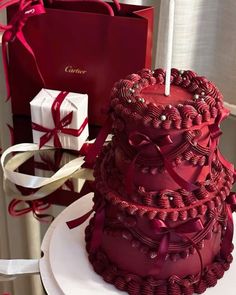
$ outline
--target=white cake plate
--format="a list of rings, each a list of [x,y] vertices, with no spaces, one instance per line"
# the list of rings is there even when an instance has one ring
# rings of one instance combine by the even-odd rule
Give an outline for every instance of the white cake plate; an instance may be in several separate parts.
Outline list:
[[[48,295],[95,295],[110,295],[125,294],[117,289],[114,286],[107,283],[98,275],[94,271],[88,260],[85,248],[84,231],[88,221],[82,225],[71,230],[67,227],[66,222],[79,216],[81,216],[92,208],[92,193],[88,195],[70,205],[56,218],[49,228],[44,238],[41,248],[45,256],[40,261],[40,271],[43,284]],[[220,279],[215,287],[207,289],[204,294],[209,295],[220,295],[224,294],[231,295],[236,295],[236,263],[233,263],[222,279]],[[236,242],[236,237],[233,241]]]
[[[88,224],[88,220],[84,224],[71,230],[67,227],[66,222],[77,217],[81,216],[91,210],[93,204],[92,200],[93,194],[88,194],[72,204],[63,211],[53,222],[49,228],[43,240],[41,248],[44,255],[39,264],[42,281],[45,289],[48,295],[79,295],[77,294],[88,295],[94,294],[99,295],[110,295],[125,294],[119,291],[112,285],[105,283],[102,278],[93,271],[93,269],[88,260],[87,253],[85,248],[84,233],[85,228]]]

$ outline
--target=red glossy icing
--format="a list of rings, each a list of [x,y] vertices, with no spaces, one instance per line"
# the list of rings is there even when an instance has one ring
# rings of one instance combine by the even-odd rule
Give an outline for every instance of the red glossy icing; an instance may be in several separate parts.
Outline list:
[[[139,249],[132,247],[130,243],[126,240],[120,237],[114,237],[104,234],[102,248],[108,256],[110,260],[114,263],[121,269],[127,272],[133,273],[142,276],[152,275],[161,279],[165,279],[169,277],[174,274],[180,277],[184,277],[190,274],[198,274],[200,267],[199,258],[196,253],[192,255],[185,259],[181,258],[174,262],[168,258],[165,263],[162,270],[159,274],[155,271],[155,259],[149,258],[147,254],[141,253]],[[205,265],[211,264],[218,253],[220,249],[220,242],[221,232],[213,235],[212,239],[205,241],[205,247],[201,250],[201,254]]]
[[[220,252],[226,218],[224,204],[225,199],[230,193],[233,181],[233,173],[225,168],[218,158],[217,150],[212,150],[212,146],[217,148],[217,139],[213,138],[212,129],[217,117],[222,114],[227,115],[222,102],[222,96],[218,89],[204,77],[199,77],[192,71],[181,72],[172,68],[171,79],[171,96],[165,97],[164,92],[165,71],[158,69],[153,72],[144,68],[140,73],[130,75],[126,79],[118,81],[112,90],[111,99],[111,113],[113,120],[113,128],[114,136],[111,144],[105,147],[98,158],[95,174],[97,188],[102,197],[106,200],[106,216],[101,248],[100,249],[111,263],[121,271],[113,281],[107,274],[102,274],[100,270],[108,265],[94,265],[96,271],[121,290],[126,290],[132,295],[143,294],[147,295],[152,294],[153,284],[144,282],[146,276],[152,276],[154,280],[168,280],[176,275],[180,280],[185,277],[201,275],[200,254],[204,268],[214,264]],[[158,250],[163,236],[157,237],[150,224],[152,219],[158,219],[165,223],[170,232],[168,255],[160,271],[155,265],[155,259],[151,258]],[[202,280],[197,286],[190,282],[180,290],[179,286],[171,287],[166,282],[162,287],[158,285],[156,294],[171,295],[187,294],[191,295],[194,291],[199,292],[204,292],[206,288],[216,283],[218,279],[207,272],[206,281]],[[187,244],[183,242],[181,236],[175,235],[174,228],[183,223],[190,221],[195,218],[200,219],[204,228],[199,232],[188,233],[187,237],[194,240],[194,244]],[[139,285],[130,285],[121,278],[127,274],[138,275],[142,279]],[[133,188],[131,193],[127,190],[126,177],[132,163],[134,167],[131,181]],[[179,177],[198,188],[192,190],[185,189],[175,180]],[[142,138],[146,140],[146,145],[132,142],[134,132],[139,132]],[[160,139],[168,136],[172,142],[161,147]],[[166,166],[166,159],[172,168]],[[140,294],[140,286],[145,289]],[[193,250],[197,248],[200,252]]]

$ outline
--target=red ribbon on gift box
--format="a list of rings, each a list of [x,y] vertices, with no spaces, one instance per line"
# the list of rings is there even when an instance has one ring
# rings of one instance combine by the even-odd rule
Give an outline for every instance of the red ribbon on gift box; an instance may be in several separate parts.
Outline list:
[[[60,108],[62,103],[68,94],[70,92],[63,91],[59,93],[59,94],[55,99],[52,105],[51,110],[55,128],[51,128],[45,127],[36,123],[32,122],[32,129],[33,129],[40,132],[44,132],[45,134],[41,136],[39,146],[40,148],[46,144],[52,137],[54,141],[54,146],[57,148],[62,148],[62,146],[58,134],[61,133],[69,135],[78,137],[81,134],[88,123],[88,118],[86,117],[79,129],[65,128],[67,126],[72,122],[73,115],[73,111],[67,114],[64,118],[60,119]]]

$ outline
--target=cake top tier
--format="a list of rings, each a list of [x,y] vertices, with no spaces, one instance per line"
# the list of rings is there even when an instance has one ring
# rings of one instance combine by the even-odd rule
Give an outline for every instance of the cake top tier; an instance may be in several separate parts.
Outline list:
[[[132,120],[142,122],[146,126],[151,126],[155,128],[172,129],[185,129],[195,125],[200,125],[205,122],[213,123],[218,115],[226,115],[229,113],[224,109],[222,100],[223,96],[213,83],[209,81],[204,77],[200,77],[192,71],[180,71],[176,69],[172,69],[171,74],[171,92],[170,96],[165,96],[165,72],[161,68],[154,71],[144,69],[136,74],[132,74],[117,82],[112,89],[111,100],[111,107],[115,114],[125,120]]]

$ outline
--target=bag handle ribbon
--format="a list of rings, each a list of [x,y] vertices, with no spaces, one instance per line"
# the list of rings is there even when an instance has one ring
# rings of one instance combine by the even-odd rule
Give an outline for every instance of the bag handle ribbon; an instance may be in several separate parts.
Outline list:
[[[13,17],[10,22],[7,26],[0,25],[0,31],[4,31],[2,38],[2,55],[5,77],[6,81],[7,99],[11,98],[10,97],[9,75],[8,71],[9,65],[8,66],[7,47],[7,43],[12,42],[17,38],[19,41],[30,54],[34,60],[40,78],[44,86],[45,84],[43,77],[41,73],[34,53],[31,47],[26,40],[23,33],[23,28],[30,17],[38,15],[45,13],[45,9],[43,4],[41,1],[37,4],[34,4],[30,1],[26,1],[22,0],[19,5],[19,9],[17,13]],[[18,3],[20,1],[10,1],[0,6],[0,10],[7,7],[12,4]]]

